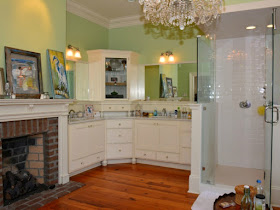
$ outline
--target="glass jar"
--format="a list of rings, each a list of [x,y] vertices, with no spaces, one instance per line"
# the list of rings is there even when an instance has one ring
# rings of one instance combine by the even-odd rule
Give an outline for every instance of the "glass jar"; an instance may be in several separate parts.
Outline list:
[[[265,207],[265,196],[261,194],[257,194],[256,197],[254,207],[255,205],[255,210],[263,210],[267,209]]]

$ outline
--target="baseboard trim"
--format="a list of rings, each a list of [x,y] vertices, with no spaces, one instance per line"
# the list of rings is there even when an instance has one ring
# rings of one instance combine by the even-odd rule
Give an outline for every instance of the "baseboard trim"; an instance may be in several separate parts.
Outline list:
[[[116,159],[112,160],[107,160],[108,162],[108,164],[117,164],[128,163],[132,163],[132,159]]]
[[[190,165],[186,165],[174,163],[169,163],[157,161],[148,160],[140,159],[136,159],[137,164],[138,163],[151,165],[164,167],[177,169],[186,170],[191,170],[191,166]]]
[[[71,177],[77,175],[91,169],[101,166],[101,163],[98,163],[87,167],[73,172],[68,175]]]

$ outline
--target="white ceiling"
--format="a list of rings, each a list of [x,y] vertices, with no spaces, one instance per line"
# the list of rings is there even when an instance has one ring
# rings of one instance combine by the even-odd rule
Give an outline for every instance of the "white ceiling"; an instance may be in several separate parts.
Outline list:
[[[224,13],[218,21],[209,26],[202,26],[200,27],[205,33],[215,33],[218,39],[265,34],[267,30],[266,25],[270,23],[272,11],[271,7],[280,6],[280,0],[264,0],[256,2],[239,4],[226,7]],[[143,24],[144,22],[142,15],[143,15],[142,8],[139,3],[139,0],[135,0],[134,2],[128,2],[128,0],[67,0],[67,11],[87,19],[100,25],[110,28],[115,28]],[[249,25],[257,25],[257,30],[249,31],[244,28]],[[279,28],[280,26],[280,7],[278,10],[278,16]]]
[[[138,0],[136,0],[133,2],[128,2],[128,0],[71,0],[74,2],[92,11],[93,12],[98,14],[110,20],[116,19],[117,18],[121,18],[131,16],[141,15],[142,13],[142,8],[140,5]]]

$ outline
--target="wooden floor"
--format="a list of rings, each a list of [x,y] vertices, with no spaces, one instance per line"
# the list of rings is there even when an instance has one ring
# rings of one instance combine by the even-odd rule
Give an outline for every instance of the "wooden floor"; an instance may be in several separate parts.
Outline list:
[[[163,209],[182,209],[186,210],[191,209],[191,207],[198,195],[187,193],[188,189],[189,178],[190,172],[188,171],[166,168],[141,164],[131,165],[133,164],[118,164],[116,165],[109,165],[106,167],[99,167],[75,176],[71,178],[71,180],[85,183],[86,186],[46,205],[40,209],[73,209],[77,210],[82,209],[122,209],[145,210],[152,209],[156,210]]]

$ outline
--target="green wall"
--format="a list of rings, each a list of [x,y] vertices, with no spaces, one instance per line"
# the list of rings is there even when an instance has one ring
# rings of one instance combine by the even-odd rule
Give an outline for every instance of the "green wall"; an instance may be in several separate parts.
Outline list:
[[[67,42],[67,47],[69,44],[79,48],[81,52],[82,60],[87,61],[88,59],[87,53],[86,51],[88,50],[99,49],[107,49],[108,47],[108,38],[109,30],[101,26],[91,22],[85,19],[68,12],[67,13],[67,34],[66,38]]]
[[[192,72],[197,72],[197,64],[179,64],[178,67],[178,86],[177,90],[178,94],[178,97],[183,97],[187,96],[189,99],[189,73]]]
[[[159,65],[154,65],[152,66],[146,66],[145,69],[145,97],[149,96],[151,100],[159,99],[160,93],[160,78],[159,69]]]
[[[1,30],[0,53],[0,67],[5,67],[4,45],[5,46],[41,53],[42,64],[43,82],[44,91],[51,92],[50,79],[50,75],[48,71],[46,50],[51,49],[64,52],[66,43],[66,0],[0,0],[0,26]]]
[[[146,25],[141,25],[119,28],[109,30],[109,49],[118,50],[127,50],[134,51],[140,54],[139,62],[142,64],[154,64],[159,63],[159,58],[161,53],[170,50],[174,53],[175,59],[176,62],[191,61],[196,61],[196,36],[203,33],[195,27],[190,27],[183,31],[176,29],[169,29],[165,27],[157,26],[153,26],[149,24],[144,24]]]

